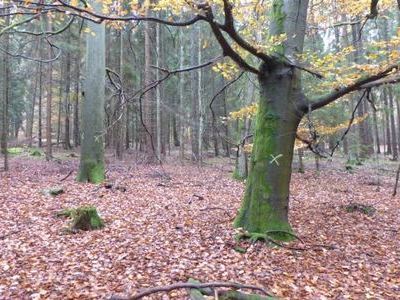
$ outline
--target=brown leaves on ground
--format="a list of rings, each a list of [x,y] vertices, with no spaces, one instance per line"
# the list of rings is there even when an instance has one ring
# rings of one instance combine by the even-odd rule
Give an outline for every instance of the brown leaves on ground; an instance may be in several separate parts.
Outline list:
[[[129,165],[111,167],[107,175],[113,183],[127,187],[126,192],[87,184],[75,183],[74,174],[61,183],[66,192],[56,197],[43,196],[41,190],[60,184],[60,180],[77,165],[70,162],[60,163],[21,160],[13,164],[13,171],[0,177],[0,299],[99,299],[118,294],[125,295],[133,293],[142,288],[187,281],[191,277],[202,281],[231,281],[262,286],[279,297],[290,299],[367,299],[394,299],[400,296],[400,283],[399,198],[391,198],[392,178],[381,178],[382,184],[378,192],[377,186],[369,184],[370,174],[353,174],[337,171],[324,171],[318,176],[311,171],[304,174],[295,174],[292,182],[291,221],[297,234],[308,244],[322,244],[336,247],[332,251],[318,247],[308,251],[296,251],[280,248],[271,248],[261,244],[239,243],[248,250],[243,254],[234,250],[232,220],[240,204],[244,185],[230,178],[231,173],[215,168],[164,166],[170,178],[165,177],[159,167]],[[63,230],[68,224],[67,220],[54,216],[60,209],[94,204],[106,222],[106,227],[101,230],[66,235]],[[346,212],[343,206],[353,202],[372,205],[377,209],[373,216]],[[157,294],[154,299],[186,299],[186,291],[173,291],[167,295]],[[298,241],[291,246],[305,246]]]

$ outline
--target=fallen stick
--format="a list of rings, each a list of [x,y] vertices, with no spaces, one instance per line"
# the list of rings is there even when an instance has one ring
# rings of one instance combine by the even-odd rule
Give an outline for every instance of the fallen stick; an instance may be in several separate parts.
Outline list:
[[[61,179],[60,178],[60,182],[61,182],[67,179],[73,172],[73,170],[71,170],[66,176]]]
[[[220,210],[224,211],[225,214],[229,217],[230,217],[230,215],[227,209],[220,207],[205,207],[200,209],[199,210],[199,211],[203,211],[216,210]]]
[[[392,197],[396,196],[397,192],[397,188],[399,180],[400,172],[400,163],[396,173],[396,179],[394,188],[392,196],[394,196]]]
[[[165,286],[155,287],[146,289],[139,293],[130,297],[124,298],[116,297],[112,297],[111,300],[137,300],[149,295],[161,292],[169,292],[173,290],[180,289],[199,289],[212,288],[223,287],[237,289],[248,289],[258,291],[262,293],[267,296],[273,297],[273,295],[269,294],[266,290],[260,287],[251,285],[244,285],[236,283],[224,282],[212,282],[208,283],[199,284],[189,283],[178,283]]]

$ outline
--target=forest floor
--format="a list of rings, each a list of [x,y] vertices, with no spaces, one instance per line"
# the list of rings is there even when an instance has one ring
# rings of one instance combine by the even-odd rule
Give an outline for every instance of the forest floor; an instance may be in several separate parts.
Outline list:
[[[394,171],[377,173],[372,167],[357,167],[351,172],[346,172],[343,167],[325,167],[319,172],[309,169],[305,174],[293,173],[290,219],[296,233],[304,242],[292,242],[288,246],[306,249],[302,251],[268,246],[262,243],[239,242],[245,253],[236,251],[232,221],[239,207],[243,192],[243,183],[232,179],[232,166],[228,164],[207,165],[202,168],[190,165],[180,166],[164,164],[165,175],[160,167],[136,164],[129,160],[108,165],[107,180],[117,186],[126,187],[127,191],[74,182],[79,159],[71,158],[49,162],[25,156],[16,156],[11,159],[11,172],[0,174],[0,299],[102,299],[115,295],[130,295],[144,288],[186,281],[192,277],[202,282],[217,281],[230,281],[261,286],[282,299],[400,299],[400,197],[391,197],[394,181]],[[68,234],[65,230],[68,225],[68,219],[56,217],[56,213],[62,209],[80,206],[86,204],[96,205],[107,226],[101,230]],[[344,206],[353,203],[371,205],[377,210],[370,215],[359,212],[348,213]],[[152,299],[187,299],[186,291],[181,290],[155,295]],[[59,185],[65,189],[65,193],[55,197],[43,195],[42,190]],[[71,176],[63,180],[72,171]]]

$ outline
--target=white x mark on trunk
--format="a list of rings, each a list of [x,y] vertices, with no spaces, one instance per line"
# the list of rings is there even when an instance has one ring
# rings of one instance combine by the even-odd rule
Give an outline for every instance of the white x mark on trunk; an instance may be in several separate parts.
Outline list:
[[[283,156],[284,155],[280,154],[276,156],[275,156],[271,154],[270,155],[272,159],[270,162],[270,164],[274,163],[278,164],[276,165],[279,166],[279,161],[277,160]]]

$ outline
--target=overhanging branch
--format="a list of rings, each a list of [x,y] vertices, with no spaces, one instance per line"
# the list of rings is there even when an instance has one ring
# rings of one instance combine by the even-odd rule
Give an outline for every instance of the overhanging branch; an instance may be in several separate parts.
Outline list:
[[[316,100],[315,102],[311,103],[311,111],[316,110],[325,106],[333,102],[347,94],[356,91],[381,85],[387,83],[392,83],[397,82],[400,80],[398,72],[400,68],[399,64],[389,66],[383,71],[379,73],[366,78],[361,79],[350,85],[345,87],[339,88],[333,92]],[[305,113],[308,109],[308,105],[303,105],[302,109]],[[397,72],[394,75],[393,72]]]

